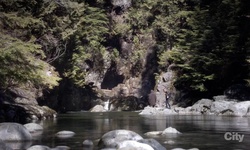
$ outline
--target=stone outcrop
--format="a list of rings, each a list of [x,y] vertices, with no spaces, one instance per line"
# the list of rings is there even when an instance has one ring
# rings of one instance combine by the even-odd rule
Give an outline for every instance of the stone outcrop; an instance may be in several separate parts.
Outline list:
[[[142,115],[178,115],[176,114],[185,115],[199,115],[203,114],[214,115],[235,116],[239,116],[241,117],[246,116],[250,116],[250,101],[238,101],[235,99],[231,99],[223,95],[219,96],[216,96],[212,99],[201,99],[191,106],[184,108],[176,106],[174,106],[170,109],[164,108],[158,108],[146,107],[139,113]]]
[[[46,106],[40,106],[37,101],[38,97],[42,97],[42,91],[33,87],[25,86],[21,87],[14,87],[10,88],[4,93],[0,93],[0,119],[1,117],[3,121],[13,122],[20,122],[24,123],[33,120],[35,120],[47,118],[52,118],[56,117],[57,113],[53,110]]]
[[[165,104],[166,98],[166,93],[167,93],[169,97],[168,100],[171,106],[173,104],[176,98],[176,93],[177,93],[175,88],[173,84],[174,83],[175,75],[174,71],[171,70],[171,65],[170,65],[167,72],[161,74],[158,78],[157,83],[158,83],[156,89],[157,87],[157,107],[161,107],[165,108],[166,106],[166,102]]]

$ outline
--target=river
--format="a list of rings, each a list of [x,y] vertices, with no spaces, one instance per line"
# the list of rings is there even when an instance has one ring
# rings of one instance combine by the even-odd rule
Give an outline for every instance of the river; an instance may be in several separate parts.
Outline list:
[[[161,131],[170,126],[183,133],[179,135],[172,135],[161,137],[153,137],[157,140],[165,147],[168,149],[179,148],[189,149],[190,148],[197,148],[201,150],[237,150],[241,149],[245,150],[250,149],[250,118],[242,117],[228,117],[218,116],[202,115],[182,116],[178,115],[162,116],[142,116],[138,115],[138,112],[109,112],[101,113],[79,112],[71,112],[73,113],[61,114],[54,120],[45,120],[40,123],[44,126],[44,131],[41,137],[34,141],[33,145],[39,144],[46,145],[50,147],[55,147],[61,145],[69,146],[73,150],[83,150],[82,142],[87,139],[91,140],[97,143],[97,140],[105,133],[111,130],[120,129],[126,129],[131,130],[139,134],[145,138],[149,138],[143,134],[150,131]],[[68,139],[60,139],[55,136],[56,133],[62,130],[68,130],[73,131],[77,134],[73,137]],[[237,135],[244,136],[243,141],[239,142],[236,137],[238,137]],[[163,143],[167,141],[171,141],[173,142],[170,144]],[[98,150],[98,147],[94,148]]]

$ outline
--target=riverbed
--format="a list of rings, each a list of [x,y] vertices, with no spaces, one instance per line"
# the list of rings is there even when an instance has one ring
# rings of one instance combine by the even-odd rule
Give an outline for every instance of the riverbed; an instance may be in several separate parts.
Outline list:
[[[96,145],[99,138],[106,132],[117,129],[124,129],[131,130],[139,134],[145,138],[152,138],[144,135],[144,133],[152,131],[162,131],[168,127],[172,127],[183,133],[178,135],[158,136],[152,137],[155,139],[168,149],[179,148],[189,149],[190,148],[197,148],[201,150],[220,150],[224,149],[229,150],[236,150],[241,149],[246,150],[250,148],[250,118],[244,117],[231,117],[208,115],[180,115],[158,116],[142,116],[137,112],[107,112],[101,113],[79,112],[72,112],[65,114],[60,114],[57,119],[51,120],[45,120],[39,123],[43,125],[44,129],[42,136],[37,138],[37,140],[33,142],[33,145],[39,144],[51,147],[55,147],[61,145],[68,146],[73,150],[83,150],[82,142],[87,139],[93,141]],[[67,139],[60,139],[55,136],[57,132],[63,130],[69,130],[77,133],[74,137]],[[238,138],[239,136],[243,137],[242,141]],[[95,145],[94,149],[99,149]]]

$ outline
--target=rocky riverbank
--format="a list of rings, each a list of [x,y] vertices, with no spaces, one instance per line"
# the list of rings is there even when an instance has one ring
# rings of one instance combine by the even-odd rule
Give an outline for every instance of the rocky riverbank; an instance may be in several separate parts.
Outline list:
[[[240,101],[236,99],[230,99],[223,95],[219,96],[214,96],[213,99],[201,99],[191,106],[185,108],[176,106],[172,106],[172,108],[171,109],[161,108],[145,107],[140,114],[143,115],[178,115],[176,114],[183,115],[201,115],[205,114],[210,115],[214,115],[235,116],[239,116],[241,117],[250,116],[250,101]]]

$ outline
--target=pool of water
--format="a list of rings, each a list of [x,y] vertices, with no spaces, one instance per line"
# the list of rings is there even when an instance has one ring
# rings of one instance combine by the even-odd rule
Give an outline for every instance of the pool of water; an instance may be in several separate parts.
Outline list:
[[[179,148],[189,149],[190,148],[197,148],[201,150],[237,150],[241,149],[245,150],[250,149],[250,118],[240,117],[205,116],[201,115],[195,116],[181,116],[177,115],[163,116],[142,116],[138,115],[138,112],[109,112],[101,113],[79,112],[71,112],[73,113],[61,114],[54,120],[45,120],[39,123],[44,126],[44,131],[41,137],[34,141],[33,145],[39,144],[54,147],[61,145],[69,146],[73,150],[83,150],[82,142],[87,139],[92,140],[96,144],[101,136],[106,132],[117,129],[126,129],[131,130],[139,134],[145,138],[151,138],[145,136],[144,133],[152,131],[161,131],[170,126],[183,133],[179,135],[159,136],[154,138],[162,144],[162,145],[168,149]],[[66,130],[74,131],[77,134],[73,137],[68,139],[60,139],[55,136],[56,132]],[[237,135],[245,135],[242,142],[237,141],[236,136]],[[166,140],[175,142],[171,144],[166,144]],[[99,149],[96,145],[93,149]],[[225,140],[225,135],[227,132],[226,138]]]

